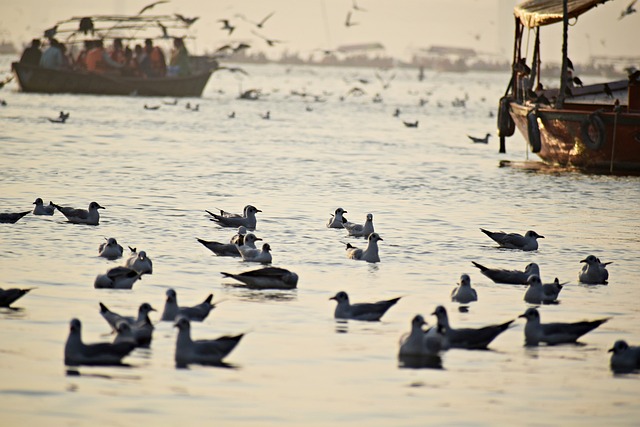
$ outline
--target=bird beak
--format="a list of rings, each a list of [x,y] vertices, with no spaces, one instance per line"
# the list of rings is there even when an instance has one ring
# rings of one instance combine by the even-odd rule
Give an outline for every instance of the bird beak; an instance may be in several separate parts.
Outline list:
[[[538,238],[546,238],[544,236],[540,235],[538,235]]]
[[[106,208],[99,205],[98,206],[97,208],[100,209],[106,209]]]
[[[256,209],[256,212],[264,212],[258,209]]]
[[[331,297],[330,296],[329,300],[337,300],[335,296]]]
[[[517,317],[519,318],[526,318],[526,315],[524,314],[522,314]]]
[[[588,260],[584,259],[579,262],[581,263],[586,263],[587,261]]]
[[[613,347],[609,349],[608,350],[607,352],[614,352],[614,348]]]
[[[264,239],[260,238],[257,238],[256,236],[256,240],[258,240],[262,241]]]
[[[156,309],[152,307],[150,310],[151,311],[158,311]]]
[[[379,240],[382,241],[384,240],[380,237]]]

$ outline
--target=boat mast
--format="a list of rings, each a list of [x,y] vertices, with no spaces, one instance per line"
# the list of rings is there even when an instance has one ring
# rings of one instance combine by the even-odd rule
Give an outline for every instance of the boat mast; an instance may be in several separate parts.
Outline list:
[[[555,106],[558,110],[559,109],[563,108],[564,101],[567,84],[567,66],[568,68],[567,59],[568,57],[567,53],[568,35],[568,0],[563,0],[563,33],[562,56],[561,76],[560,89]]]

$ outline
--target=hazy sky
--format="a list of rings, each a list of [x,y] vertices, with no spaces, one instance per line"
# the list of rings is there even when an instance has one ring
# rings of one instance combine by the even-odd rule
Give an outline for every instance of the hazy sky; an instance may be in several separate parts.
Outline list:
[[[159,14],[180,13],[187,17],[200,16],[199,20],[193,25],[191,34],[197,37],[197,42],[189,47],[197,53],[214,49],[231,41],[251,42],[255,50],[264,50],[277,58],[284,49],[306,56],[316,49],[334,48],[344,44],[381,42],[389,55],[407,59],[419,48],[440,45],[474,48],[479,51],[510,57],[514,27],[512,13],[514,0],[356,0],[357,6],[367,11],[353,11],[352,19],[357,25],[347,28],[344,24],[347,13],[353,8],[353,0],[172,0],[168,3],[158,5],[146,13]],[[154,0],[122,0],[102,1],[70,0],[60,1],[38,0],[21,0],[10,7],[4,6],[0,18],[0,39],[8,39],[20,46],[57,22],[73,16],[116,13],[133,14]],[[591,55],[620,55],[640,57],[640,12],[618,20],[620,13],[631,0],[612,0],[581,17],[575,26],[570,29],[569,53],[574,61],[583,62]],[[543,57],[559,61],[561,24],[543,30]],[[249,31],[256,28],[235,16],[241,14],[251,21],[259,21],[272,12],[276,12],[265,24],[261,34],[284,42],[271,48]],[[228,18],[237,28],[231,36],[221,29],[218,19]]]

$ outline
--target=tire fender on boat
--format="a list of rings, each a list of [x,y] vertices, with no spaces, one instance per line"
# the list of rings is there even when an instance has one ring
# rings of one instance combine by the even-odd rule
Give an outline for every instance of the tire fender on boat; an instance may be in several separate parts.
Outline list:
[[[537,120],[537,113],[534,109],[527,114],[527,123],[528,139],[533,153],[538,153],[541,149],[541,138],[540,131]]]
[[[512,118],[510,114],[510,104],[511,98],[507,96],[503,96],[499,102],[499,108],[497,120],[498,122],[498,136],[503,137],[509,137],[513,135],[515,131],[515,123]]]
[[[586,147],[592,150],[598,150],[605,144],[606,136],[605,126],[603,120],[598,112],[594,112],[588,116],[589,117],[580,124],[582,142]],[[597,134],[595,139],[592,139],[590,132],[590,128],[593,128]]]

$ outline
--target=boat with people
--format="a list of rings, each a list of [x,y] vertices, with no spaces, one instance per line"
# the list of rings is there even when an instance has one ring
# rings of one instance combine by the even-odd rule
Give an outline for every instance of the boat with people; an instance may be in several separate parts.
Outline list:
[[[183,41],[190,38],[186,33],[192,23],[181,15],[124,15],[104,15],[75,17],[59,22],[43,33],[49,47],[61,51],[49,55],[46,51],[39,53],[40,39],[35,39],[29,49],[36,50],[35,56],[23,54],[21,60],[11,64],[22,92],[112,95],[166,96],[171,97],[200,97],[211,75],[218,67],[217,61],[203,61],[201,57],[190,56]],[[160,43],[173,41],[173,51],[168,62]]]
[[[498,133],[500,137],[500,151],[505,152],[505,138],[511,136],[517,128],[529,144],[532,152],[537,154],[546,164],[590,172],[627,173],[640,173],[640,71],[630,68],[626,79],[584,85],[577,75],[568,54],[568,34],[569,20],[575,20],[584,13],[609,0],[566,0],[560,1],[528,0],[515,7],[515,38],[511,79],[505,94],[500,100],[498,115]],[[559,87],[546,89],[541,83],[540,27],[553,24],[563,22],[563,45]],[[528,30],[535,32],[535,40],[531,57],[527,58],[528,52],[522,52],[523,40]]]

